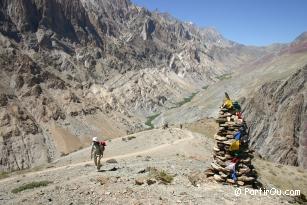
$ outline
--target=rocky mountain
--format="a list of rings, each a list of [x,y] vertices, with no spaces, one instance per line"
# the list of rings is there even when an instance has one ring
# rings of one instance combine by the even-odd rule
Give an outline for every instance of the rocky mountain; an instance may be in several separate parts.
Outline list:
[[[307,129],[306,125],[307,115],[306,110],[307,112],[307,65],[285,80],[274,81],[263,84],[251,97],[243,100],[243,111],[250,126],[251,140],[251,144],[259,153],[262,157],[279,163],[303,167],[307,168]]]
[[[2,0],[0,4],[0,58],[1,70],[0,81],[1,103],[0,111],[1,121],[1,157],[0,170],[10,170],[23,169],[49,161],[87,145],[92,136],[114,137],[146,128],[145,119],[148,115],[168,109],[188,95],[204,86],[216,82],[220,76],[230,72],[237,66],[257,57],[267,54],[266,49],[247,47],[225,39],[214,29],[202,29],[190,24],[181,22],[167,14],[149,11],[124,0],[109,1],[105,0],[9,0]]]
[[[307,43],[307,32],[304,32],[296,38],[293,43],[293,44]],[[305,45],[307,44],[303,44]]]
[[[279,56],[287,55],[291,52],[300,55],[305,51],[301,41],[291,47],[284,45],[265,47],[255,47],[245,46],[226,39],[213,28],[199,28],[192,24],[182,22],[165,13],[151,12],[144,8],[139,7],[127,0],[73,0],[1,0],[0,5],[0,92],[1,96],[0,113],[1,122],[0,129],[1,152],[0,169],[7,171],[32,167],[55,159],[88,145],[91,137],[96,136],[111,138],[149,128],[149,124],[144,122],[153,114],[177,111],[188,96],[231,76],[243,67],[254,68],[251,62],[259,65],[264,62],[269,62]],[[175,118],[179,123],[178,116],[178,111]],[[201,112],[194,116],[199,117]]]
[[[247,118],[252,140],[251,145],[262,157],[271,161],[284,164],[306,167],[305,138],[306,132],[304,127],[306,123],[305,106],[306,108],[306,75],[307,55],[306,38],[302,34],[291,43],[283,45],[277,44],[272,45],[266,48],[269,50],[273,47],[274,51],[269,54],[249,62],[235,70],[232,74],[202,90],[190,101],[180,107],[165,111],[160,115],[154,119],[153,124],[158,127],[166,121],[170,124],[188,123],[192,123],[202,119],[217,117],[219,107],[222,103],[225,91],[229,93],[232,99],[241,101],[244,98],[244,114]],[[277,47],[281,49],[276,52]]]

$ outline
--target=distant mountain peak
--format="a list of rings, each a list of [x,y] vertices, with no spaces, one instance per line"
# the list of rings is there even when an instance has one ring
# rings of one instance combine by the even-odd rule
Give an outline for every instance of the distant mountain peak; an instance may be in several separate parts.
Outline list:
[[[293,43],[298,43],[307,42],[307,31],[305,32],[304,32],[297,37],[294,41]]]

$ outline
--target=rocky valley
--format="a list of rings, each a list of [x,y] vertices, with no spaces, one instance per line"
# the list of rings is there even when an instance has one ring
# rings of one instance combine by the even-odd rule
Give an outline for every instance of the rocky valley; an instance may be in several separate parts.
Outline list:
[[[225,38],[214,28],[201,28],[191,23],[181,21],[168,14],[155,11],[150,11],[134,4],[128,0],[1,0],[0,6],[0,172],[9,172],[50,165],[62,170],[67,163],[72,164],[74,174],[91,168],[87,161],[88,147],[93,136],[116,142],[112,146],[121,151],[127,150],[132,153],[123,164],[124,186],[130,180],[134,181],[137,176],[128,176],[128,170],[139,171],[126,165],[129,161],[141,170],[149,160],[140,164],[133,157],[138,157],[139,148],[143,146],[145,152],[156,157],[150,166],[155,166],[163,157],[155,151],[160,151],[170,157],[163,168],[187,177],[193,167],[200,171],[208,166],[209,157],[201,158],[201,152],[209,156],[212,146],[200,147],[195,150],[186,142],[177,145],[188,152],[178,153],[173,143],[191,140],[196,147],[201,143],[212,145],[212,137],[217,128],[211,120],[217,116],[225,91],[242,104],[243,113],[249,127],[250,147],[255,150],[259,158],[258,168],[262,166],[265,160],[291,167],[289,171],[307,167],[306,89],[307,57],[307,36],[305,32],[288,44],[276,44],[260,47],[243,45]],[[189,179],[184,177],[175,183],[187,197],[187,201],[196,196],[188,192],[181,182]],[[171,128],[169,132],[159,130],[166,123],[173,127],[183,124],[189,131]],[[135,145],[120,139],[126,135],[130,136],[136,134]],[[170,165],[173,159],[183,171],[179,173]],[[112,149],[110,156],[115,157],[125,154]],[[179,161],[181,154],[183,159],[189,159],[192,167],[185,163]],[[39,174],[55,181],[48,171]],[[168,204],[171,196],[167,195],[161,200]],[[262,178],[264,182],[272,176],[265,173]],[[270,203],[275,199],[259,199],[266,203]],[[83,183],[87,180],[86,175],[77,183]],[[235,201],[226,196],[225,201],[231,203]],[[209,202],[200,198],[195,201],[201,203]],[[65,203],[69,201],[57,199],[56,203]],[[22,197],[10,203],[21,203]],[[207,161],[199,167],[196,162]],[[212,184],[209,193],[217,188]],[[55,185],[49,189],[60,191]],[[29,192],[28,198],[38,194]],[[288,200],[279,197],[278,202]],[[13,198],[11,194],[5,193],[8,198]],[[48,198],[43,198],[41,203],[45,203]],[[0,194],[6,192],[0,187]],[[158,147],[145,147],[150,144]],[[243,203],[250,199],[242,198]],[[89,178],[97,177],[91,174]],[[94,202],[84,201],[85,204]],[[160,191],[165,189],[159,186]]]

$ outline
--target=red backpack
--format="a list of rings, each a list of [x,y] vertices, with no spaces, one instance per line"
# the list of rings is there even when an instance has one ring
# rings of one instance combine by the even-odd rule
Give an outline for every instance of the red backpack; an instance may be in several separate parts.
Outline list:
[[[102,152],[103,151],[105,150],[106,142],[104,141],[99,141],[99,146]]]

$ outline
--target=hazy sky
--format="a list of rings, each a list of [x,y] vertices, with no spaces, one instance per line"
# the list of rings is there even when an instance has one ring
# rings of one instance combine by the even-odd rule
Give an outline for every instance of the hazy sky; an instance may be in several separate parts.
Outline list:
[[[290,42],[300,34],[307,30],[307,0],[131,0],[136,4],[147,8],[151,10],[157,9],[161,12],[167,12],[179,19],[185,21],[191,21],[201,27],[214,27],[225,37],[231,40],[248,45],[266,45],[277,42],[283,43]]]

